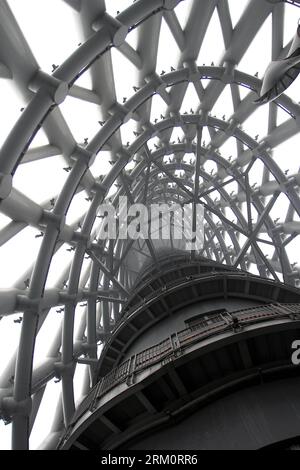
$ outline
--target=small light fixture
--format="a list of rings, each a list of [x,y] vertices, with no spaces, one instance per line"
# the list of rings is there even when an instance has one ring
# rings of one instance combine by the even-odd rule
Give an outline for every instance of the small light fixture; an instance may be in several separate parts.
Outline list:
[[[274,100],[280,96],[294,81],[300,73],[300,21],[299,19],[297,30],[290,49],[286,57],[278,60],[272,61],[267,68],[264,76],[259,98],[253,102],[260,104],[265,104]]]

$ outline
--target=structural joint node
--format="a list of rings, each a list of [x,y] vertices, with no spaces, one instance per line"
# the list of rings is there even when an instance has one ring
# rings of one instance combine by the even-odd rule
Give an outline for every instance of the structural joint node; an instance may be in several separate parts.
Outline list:
[[[96,157],[96,154],[78,145],[77,144],[71,156],[71,159],[77,161],[77,160],[81,160],[85,162],[89,168],[90,167],[93,165]]]
[[[194,82],[198,80],[198,67],[195,61],[189,60],[183,63],[184,68],[187,70],[188,70],[188,77],[191,82]]]
[[[56,213],[50,211],[44,210],[42,219],[41,224],[44,225],[42,224],[48,225],[49,223],[55,226],[56,229],[60,231],[65,227],[66,220],[66,216],[65,215],[55,214]]]
[[[36,92],[43,89],[49,94],[53,102],[58,105],[62,103],[66,98],[68,94],[69,88],[67,83],[62,81],[58,79],[52,75],[49,75],[41,70],[39,70],[29,84],[28,87],[31,91]]]
[[[38,313],[40,305],[40,299],[32,299],[27,296],[28,295],[18,294],[17,297],[17,309],[24,310],[30,310],[34,311]]]
[[[17,401],[12,397],[4,397],[1,402],[1,406],[0,406],[2,411],[5,415],[14,416],[18,415],[25,416],[30,416],[31,411],[32,407],[32,400],[30,396],[26,399],[21,401]]]
[[[234,81],[234,77],[235,65],[233,62],[228,62],[228,60],[225,64],[224,71],[222,78],[223,83],[228,84],[233,82]]]
[[[65,364],[62,362],[57,362],[54,364],[54,368],[56,376],[59,379],[63,377],[70,376],[72,377],[74,375],[75,365],[75,361],[73,361],[66,364]]]
[[[133,113],[124,106],[123,107],[120,103],[116,102],[108,111],[108,113],[112,116],[116,115],[119,116],[123,124],[127,123],[129,120],[133,118]]]
[[[166,90],[166,84],[160,76],[155,73],[153,73],[145,78],[146,82],[151,84],[153,86],[153,90],[158,94],[159,94],[164,101],[168,104],[170,104],[170,96]]]
[[[128,27],[122,24],[118,19],[113,17],[106,13],[105,13],[91,25],[96,32],[103,27],[106,27],[110,35],[112,43],[115,47],[120,47],[125,41],[126,37],[128,33]]]

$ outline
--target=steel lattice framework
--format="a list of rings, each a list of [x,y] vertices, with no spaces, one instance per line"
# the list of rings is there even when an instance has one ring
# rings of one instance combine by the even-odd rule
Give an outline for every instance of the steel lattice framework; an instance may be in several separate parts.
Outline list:
[[[0,231],[0,246],[6,243],[28,226],[34,227],[43,237],[37,259],[12,289],[2,291],[0,298],[0,318],[22,311],[21,335],[18,348],[0,377],[0,407],[2,418],[13,423],[12,439],[14,448],[27,448],[30,434],[48,382],[55,377],[61,379],[61,403],[56,412],[51,431],[42,448],[54,448],[75,411],[73,377],[77,363],[86,365],[85,393],[88,392],[99,354],[97,343],[103,343],[120,317],[123,304],[129,296],[139,272],[139,266],[126,262],[136,254],[152,261],[159,269],[159,261],[154,244],[149,240],[142,243],[121,240],[105,243],[96,239],[102,223],[97,217],[98,205],[108,199],[112,186],[117,183],[117,190],[112,198],[113,205],[120,195],[125,195],[133,202],[201,202],[205,208],[205,242],[201,255],[245,270],[255,263],[260,276],[277,280],[280,273],[285,283],[298,286],[300,267],[290,263],[285,247],[300,234],[299,173],[288,176],[272,157],[272,149],[299,132],[300,106],[284,94],[269,106],[268,135],[259,141],[242,129],[242,124],[258,107],[253,103],[261,86],[261,80],[240,70],[238,65],[264,21],[272,15],[272,59],[284,55],[283,40],[284,9],[299,6],[297,0],[287,7],[281,1],[251,0],[233,30],[228,0],[193,0],[185,30],[181,27],[175,10],[180,0],[138,0],[114,18],[107,13],[104,0],[64,0],[77,12],[86,40],[50,76],[40,69],[6,0],[0,0],[0,77],[15,83],[28,102],[0,151],[0,210],[13,220]],[[60,192],[46,205],[38,204],[14,188],[14,175],[20,165],[62,154],[68,176]],[[100,109],[104,119],[96,135],[84,145],[76,142],[59,107],[69,95],[93,103]],[[218,66],[198,65],[197,60],[211,17],[217,9],[226,49]],[[116,48],[138,69],[139,83],[133,83],[133,94],[121,103],[117,101],[111,57],[112,48]],[[63,310],[62,324],[49,346],[48,356],[38,368],[33,368],[35,340],[50,310],[59,307]],[[163,18],[181,52],[178,64],[169,72],[157,71],[157,57],[161,26]],[[45,288],[51,260],[67,244],[74,257],[61,275],[54,289]],[[89,207],[85,215],[72,226],[66,224],[66,215],[75,196],[84,191],[88,193]],[[211,115],[211,111],[226,86],[230,88],[234,111],[228,120]],[[103,177],[94,178],[89,168],[105,148],[111,152],[111,170]],[[284,223],[276,224],[270,214],[282,194],[289,200],[289,209]],[[181,108],[189,83],[195,88],[199,101],[193,111],[182,113]],[[236,138],[237,160],[228,160],[217,150],[230,138]],[[151,101],[158,95],[168,108],[160,120],[151,121]],[[121,128],[131,120],[136,120],[135,141],[122,143]],[[264,170],[261,186],[251,186],[250,177],[257,160],[263,164]],[[30,146],[41,127],[45,131],[50,144],[31,150]],[[86,313],[74,338],[75,307],[82,302]],[[92,74],[93,90],[75,84],[87,70]],[[127,41],[127,36],[137,28],[138,44],[136,50]],[[279,126],[276,122],[278,106],[287,113],[287,121]],[[174,128],[181,128],[184,134],[182,141],[170,142]],[[215,163],[217,170],[212,174],[206,171],[204,163],[209,160]],[[263,244],[274,247],[273,256],[269,258],[264,254]],[[205,127],[209,132],[211,141],[205,145],[202,136]],[[249,89],[249,94],[241,100],[239,90],[241,86]],[[149,141],[155,137],[159,142],[151,152]],[[233,193],[228,190],[232,182],[237,183],[237,191]],[[82,275],[84,259],[88,257],[88,266]],[[204,89],[202,80],[209,80]],[[189,162],[183,159],[189,153]]]

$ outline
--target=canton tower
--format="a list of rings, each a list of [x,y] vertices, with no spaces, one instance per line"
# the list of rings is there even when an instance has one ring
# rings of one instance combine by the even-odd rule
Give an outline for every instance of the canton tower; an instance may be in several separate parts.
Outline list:
[[[299,0],[50,0],[0,0],[0,355],[0,440],[2,448],[58,450],[249,449],[300,449],[299,353],[300,343],[300,160],[298,154],[300,146],[300,53]],[[125,223],[135,230],[135,236],[120,233]],[[160,208],[155,219],[152,208]],[[126,211],[119,203],[126,200]]]

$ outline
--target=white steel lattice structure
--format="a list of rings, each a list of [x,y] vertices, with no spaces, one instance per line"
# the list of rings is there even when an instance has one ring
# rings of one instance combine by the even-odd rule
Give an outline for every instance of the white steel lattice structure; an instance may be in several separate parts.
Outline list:
[[[252,0],[242,3],[244,8],[234,28],[231,15],[236,0],[143,0],[119,2],[125,9],[113,15],[106,9],[105,0],[64,0],[70,14],[76,15],[83,39],[70,56],[48,74],[40,68],[14,15],[12,2],[0,0],[0,83],[9,81],[17,88],[26,104],[0,150],[0,210],[5,217],[1,223],[0,242],[1,250],[30,226],[37,238],[32,263],[10,288],[2,289],[0,297],[0,328],[9,315],[19,320],[20,335],[16,352],[9,357],[0,375],[0,407],[2,419],[12,425],[12,442],[15,449],[26,449],[48,382],[59,381],[55,386],[61,395],[48,420],[55,414],[50,433],[40,447],[53,449],[75,412],[74,381],[75,368],[84,367],[83,395],[87,394],[102,346],[122,313],[122,306],[130,294],[143,264],[150,260],[159,268],[159,261],[155,244],[150,240],[141,243],[119,240],[105,244],[97,238],[102,222],[97,216],[98,207],[104,201],[115,203],[120,195],[125,195],[133,202],[200,202],[205,208],[205,240],[201,256],[298,287],[300,278],[299,250],[300,216],[298,147],[293,146],[293,155],[274,159],[274,151],[300,132],[300,105],[286,93],[264,108],[266,133],[260,137],[247,131],[247,122],[260,108],[254,102],[261,89],[261,79],[255,73],[240,66],[257,33],[267,20],[271,25],[269,37],[271,48],[269,60],[284,56],[290,45],[284,43],[284,12],[298,13],[299,1]],[[14,184],[18,174],[27,164],[33,176],[35,167],[52,159],[56,162],[55,172],[65,176],[59,191],[42,203],[21,192]],[[61,107],[71,99],[90,103],[99,115],[98,131],[88,139],[78,140],[73,134]],[[213,17],[219,21],[224,47],[218,63],[203,64],[200,56]],[[59,318],[49,338],[48,350],[39,365],[35,364],[35,344],[49,316]],[[120,69],[127,60],[137,77],[130,85],[131,95],[123,98],[118,91],[119,82],[131,80]],[[66,255],[66,248],[69,252],[53,286],[47,284],[49,273],[59,253]],[[75,210],[78,198],[86,199],[85,210],[72,223],[68,222],[69,209]],[[223,104],[216,108],[224,92],[231,99],[230,112]],[[168,63],[168,48],[178,51],[176,63]],[[163,40],[165,65],[162,71],[158,59]],[[43,145],[34,144],[43,130],[47,140]],[[90,88],[81,84],[87,74],[90,79]],[[87,116],[79,115],[76,119],[84,124]],[[100,163],[109,155],[110,164]],[[292,156],[294,168],[288,168]]]

